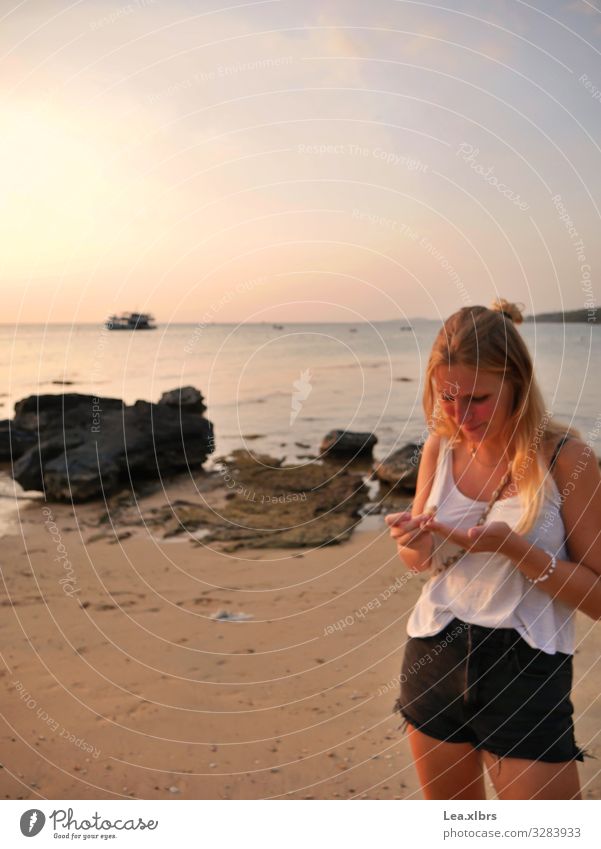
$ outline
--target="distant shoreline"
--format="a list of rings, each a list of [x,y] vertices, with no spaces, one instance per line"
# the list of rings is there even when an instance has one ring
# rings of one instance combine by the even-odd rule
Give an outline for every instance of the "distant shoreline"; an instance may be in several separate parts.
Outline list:
[[[562,312],[556,312],[544,313],[536,315],[529,315],[525,317],[524,321],[530,323],[537,321],[541,322],[562,323],[580,323],[595,324],[599,323],[597,308],[592,307],[588,309],[581,309]]]

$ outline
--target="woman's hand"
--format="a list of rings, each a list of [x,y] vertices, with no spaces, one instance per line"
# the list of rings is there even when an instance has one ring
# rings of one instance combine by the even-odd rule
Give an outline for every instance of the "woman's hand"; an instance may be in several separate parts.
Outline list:
[[[430,530],[423,527],[423,521],[429,514],[420,514],[414,517],[409,512],[390,514],[385,517],[390,530],[391,537],[396,541],[398,554],[408,568],[414,571],[423,571],[430,567],[434,538]]]
[[[431,537],[431,529],[423,527],[424,520],[431,514],[424,513],[413,517],[410,511],[405,512],[395,513],[386,515],[385,520],[390,529],[390,536],[401,546],[422,550],[424,538]]]
[[[509,555],[509,551],[515,540],[516,534],[507,523],[498,521],[480,526],[475,526],[466,530],[454,528],[437,521],[432,516],[426,516],[422,523],[422,528],[437,533],[446,540],[451,540],[467,551],[475,553],[480,552],[498,552]]]

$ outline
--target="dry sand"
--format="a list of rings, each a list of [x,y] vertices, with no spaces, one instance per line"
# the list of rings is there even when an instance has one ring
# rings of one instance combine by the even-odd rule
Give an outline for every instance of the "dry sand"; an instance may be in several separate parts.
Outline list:
[[[221,553],[193,545],[189,540],[161,541],[140,529],[131,539],[86,543],[93,533],[82,525],[99,507],[50,506],[61,539],[51,538],[41,502],[22,510],[15,534],[3,540],[2,705],[0,791],[4,799],[167,798],[177,799],[334,798],[420,799],[421,795],[399,717],[392,712],[405,637],[405,622],[425,578],[407,575],[385,530],[359,532],[347,543],[318,550]],[[598,757],[601,708],[598,665],[601,624],[578,615],[579,650],[575,658],[575,700],[577,741]],[[601,798],[601,760],[588,759],[580,766],[584,798]],[[243,623],[210,619],[221,610],[253,615]],[[64,581],[71,568],[73,587]]]

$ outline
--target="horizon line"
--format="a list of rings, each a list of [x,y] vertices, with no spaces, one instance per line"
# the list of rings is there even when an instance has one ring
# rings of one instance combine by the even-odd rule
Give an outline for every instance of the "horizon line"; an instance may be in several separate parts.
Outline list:
[[[218,322],[198,320],[165,322],[155,319],[157,323],[156,328],[174,326],[196,326],[201,325],[205,327],[216,326],[232,326],[241,325],[256,326],[281,324],[286,325],[327,324],[358,325],[381,324],[385,323],[390,324],[407,322],[402,326],[409,327],[409,322],[434,321],[444,322],[445,318],[437,317],[430,318],[423,316],[410,316],[405,319],[401,317],[393,319],[388,318],[364,319],[355,321],[321,320],[313,320],[295,321],[280,319],[265,321],[230,321]],[[0,321],[0,327],[31,326],[43,327],[52,326],[87,326],[96,327],[105,325],[106,319],[98,321],[79,321],[75,322],[63,321]],[[581,308],[576,308],[572,310],[550,310],[543,313],[524,313],[524,320],[542,315],[557,314],[566,314]]]

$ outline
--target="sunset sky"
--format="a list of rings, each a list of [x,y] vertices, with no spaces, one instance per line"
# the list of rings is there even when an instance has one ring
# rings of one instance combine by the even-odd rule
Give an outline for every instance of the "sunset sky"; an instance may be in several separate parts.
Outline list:
[[[417,315],[436,318],[468,303],[488,303],[498,295],[524,302],[528,312],[580,308],[598,297],[595,279],[600,258],[601,90],[601,3],[576,0],[409,2],[402,0],[273,0],[225,5],[204,0],[85,0],[11,0],[0,7],[0,203],[2,322],[96,322],[117,310],[150,310],[161,321],[374,320]]]

